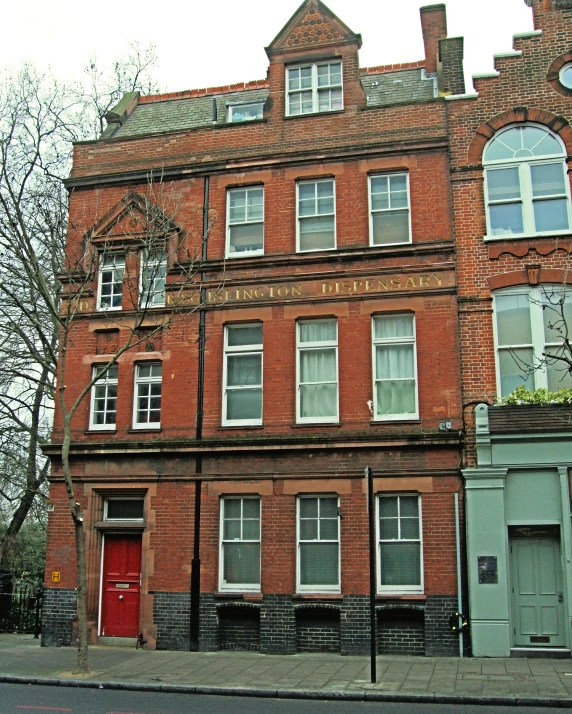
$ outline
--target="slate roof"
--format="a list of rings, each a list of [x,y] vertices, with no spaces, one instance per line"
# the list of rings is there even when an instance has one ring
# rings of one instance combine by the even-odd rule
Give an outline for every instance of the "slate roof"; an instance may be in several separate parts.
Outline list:
[[[418,68],[401,71],[362,75],[360,79],[367,98],[367,106],[385,106],[402,103],[431,100],[438,96],[436,85],[436,76],[427,76],[424,69]]]
[[[231,104],[265,101],[268,97],[268,89],[242,90],[232,93],[185,98],[178,98],[154,102],[145,102],[138,104],[124,123],[113,133],[113,138],[125,138],[163,132],[180,131],[213,125],[213,97],[216,97],[217,109],[217,125],[227,124],[227,106]],[[433,77],[427,77],[423,68],[417,68],[390,72],[363,74],[360,78],[367,97],[368,107],[380,107],[403,103],[432,100],[437,96],[436,83]]]
[[[179,99],[156,102],[142,103],[138,105],[120,128],[113,134],[113,138],[123,138],[153,133],[185,130],[213,125],[213,95]],[[227,123],[227,112],[226,107],[230,104],[264,101],[268,98],[268,89],[259,89],[255,90],[245,90],[216,97],[217,107],[217,125]]]

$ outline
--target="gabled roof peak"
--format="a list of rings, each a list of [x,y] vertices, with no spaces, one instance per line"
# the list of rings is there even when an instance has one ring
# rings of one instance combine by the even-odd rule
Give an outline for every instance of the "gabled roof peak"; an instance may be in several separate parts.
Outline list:
[[[271,56],[278,53],[289,52],[346,44],[357,44],[358,48],[362,45],[361,35],[355,33],[344,23],[320,0],[305,0],[266,49],[267,55]]]

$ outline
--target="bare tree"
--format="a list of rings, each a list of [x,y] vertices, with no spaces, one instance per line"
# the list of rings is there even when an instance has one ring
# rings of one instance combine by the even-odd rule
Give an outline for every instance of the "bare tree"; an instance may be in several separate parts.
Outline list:
[[[49,465],[41,452],[41,446],[49,439],[54,401],[59,332],[59,322],[52,317],[59,309],[62,285],[59,277],[64,261],[68,215],[68,196],[61,179],[69,175],[73,140],[97,137],[105,114],[124,91],[156,89],[148,70],[156,63],[153,48],[143,51],[134,45],[126,58],[117,60],[111,70],[100,70],[94,61],[89,66],[90,87],[86,90],[79,84],[60,83],[49,74],[39,72],[30,64],[0,74],[0,364],[0,457],[4,467],[0,481],[0,518],[5,523],[0,529],[0,569],[8,557],[13,543],[26,518],[45,497]]]
[[[88,646],[86,569],[82,505],[76,499],[70,456],[73,421],[79,407],[97,383],[102,381],[124,353],[169,331],[174,325],[202,306],[189,298],[198,291],[197,274],[201,269],[201,241],[206,239],[206,234],[198,239],[178,230],[176,219],[177,210],[176,201],[161,181],[157,184],[149,181],[145,196],[129,191],[105,225],[105,232],[110,230],[128,216],[129,232],[115,232],[109,238],[90,231],[82,235],[81,230],[69,236],[63,272],[58,276],[62,287],[57,300],[53,300],[51,293],[42,294],[42,298],[49,306],[50,318],[59,336],[59,358],[57,372],[57,398],[62,432],[61,461],[71,517],[74,524],[78,574],[77,606],[78,626],[78,653],[77,672],[88,672]],[[94,370],[90,379],[76,392],[71,392],[66,383],[69,371],[68,357],[87,317],[79,308],[91,298],[96,278],[114,287],[104,293],[100,290],[99,309],[106,311],[106,325],[120,325],[115,351]],[[127,253],[136,253],[139,267],[136,278],[126,273],[119,257]],[[39,292],[43,289],[38,275],[36,282]],[[123,306],[123,314],[110,310]]]

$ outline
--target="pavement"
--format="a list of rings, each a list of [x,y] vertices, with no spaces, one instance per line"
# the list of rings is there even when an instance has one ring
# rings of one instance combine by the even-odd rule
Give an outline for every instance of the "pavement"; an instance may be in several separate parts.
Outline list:
[[[370,682],[370,663],[368,657],[327,654],[265,655],[254,652],[223,651],[210,653],[147,650],[130,647],[91,646],[89,650],[90,675],[72,675],[78,653],[73,647],[42,648],[32,635],[0,634],[0,682],[134,690],[236,695],[278,698],[336,699],[543,706],[572,708],[572,659],[377,656],[377,683]]]

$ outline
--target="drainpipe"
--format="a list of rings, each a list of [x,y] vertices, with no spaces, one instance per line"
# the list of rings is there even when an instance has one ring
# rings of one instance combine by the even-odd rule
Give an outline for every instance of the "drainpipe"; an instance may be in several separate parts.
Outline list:
[[[460,525],[459,502],[459,495],[457,491],[454,495],[455,501],[455,524],[456,544],[457,578],[458,600],[457,611],[459,614],[458,620],[459,642],[459,656],[463,658],[463,632],[462,601],[461,578],[461,560],[460,537]]]
[[[190,651],[199,651],[200,611],[200,528],[202,473],[202,464],[203,458],[201,453],[197,453],[195,471],[197,477],[195,481],[194,543],[193,555],[191,567],[190,608]],[[205,270],[201,270],[199,316],[198,355],[198,387],[197,396],[196,441],[202,441],[202,436],[204,409],[204,361],[206,326],[206,291],[203,286],[206,277]],[[203,221],[203,230],[201,262],[203,269],[208,255],[208,221],[209,199],[209,179],[207,175],[204,180]]]

